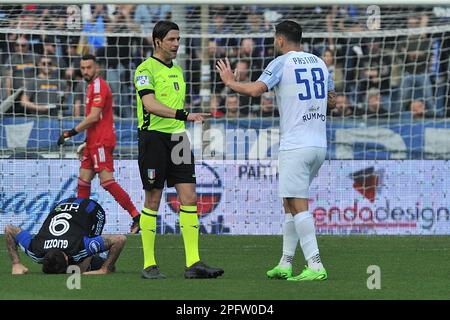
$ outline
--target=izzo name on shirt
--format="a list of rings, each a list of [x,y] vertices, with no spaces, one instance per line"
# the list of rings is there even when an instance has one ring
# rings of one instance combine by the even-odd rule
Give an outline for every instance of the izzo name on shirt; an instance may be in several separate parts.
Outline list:
[[[306,122],[312,120],[317,120],[326,121],[326,115],[316,112],[312,112],[314,113],[309,113],[304,115],[303,117],[303,121]]]
[[[68,247],[68,240],[55,239],[52,239],[44,241],[44,248],[42,249],[50,249],[54,248],[65,249]]]

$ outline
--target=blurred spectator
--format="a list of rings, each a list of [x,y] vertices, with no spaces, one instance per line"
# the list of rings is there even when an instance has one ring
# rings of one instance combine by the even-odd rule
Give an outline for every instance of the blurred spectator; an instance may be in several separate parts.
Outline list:
[[[132,84],[131,79],[130,65],[132,56],[132,36],[107,36],[107,45],[97,51],[97,56],[106,70],[106,79],[110,85],[114,101],[114,114],[117,116],[127,118],[132,116],[131,103]],[[139,28],[132,19],[133,5],[118,5],[113,17],[107,27],[108,33],[125,33],[136,32]]]
[[[11,54],[5,63],[7,67],[5,74],[6,74],[6,79],[5,83],[6,87],[6,95],[9,96],[16,90],[20,88],[24,87],[24,83],[26,79],[33,78],[35,75],[35,57],[29,50],[29,46],[28,39],[24,36],[19,36],[15,43],[14,50],[14,54]]]
[[[82,31],[89,34],[87,38],[88,44],[95,50],[104,47],[106,43],[106,37],[103,35],[91,35],[97,33],[101,33],[99,34],[105,33],[106,28],[106,24],[110,22],[110,20],[107,13],[107,9],[105,5],[101,4],[96,4],[92,10],[92,13],[90,19],[86,21]]]
[[[334,57],[334,51],[328,48],[326,48],[322,54],[322,58],[326,65],[331,77],[333,78],[335,86],[335,90],[338,91],[342,91],[344,85],[342,68],[339,66],[335,64]]]
[[[40,25],[40,29],[55,30],[55,29],[59,30],[63,30],[65,28],[66,22],[67,9],[65,6],[57,5],[51,5],[45,4],[39,6],[38,14],[36,18],[38,19]]]
[[[241,115],[239,102],[239,98],[237,94],[230,94],[226,96],[225,101],[226,117],[229,118],[236,118],[240,116]]]
[[[73,116],[78,117],[84,115],[84,85],[80,69],[81,56],[78,52],[79,41],[79,37],[70,37],[68,40],[67,53],[65,57],[65,61],[67,65],[65,72],[66,85],[67,99],[67,105],[69,108],[65,110],[64,115],[69,116]]]
[[[390,88],[390,79],[392,60],[390,56],[382,51],[381,46],[380,39],[371,39],[367,44],[367,54],[361,61],[362,71],[360,74],[360,83],[359,90],[365,92],[371,88],[376,88],[380,90],[381,95],[388,96]]]
[[[230,37],[217,37],[210,39],[216,42],[216,51],[219,56],[237,56],[238,43],[235,37],[231,35],[232,31],[226,23],[226,18],[228,15],[228,8],[224,6],[219,6],[211,8],[212,16],[212,22],[210,23],[208,33],[211,34],[230,34]]]
[[[64,82],[55,77],[51,70],[52,70],[52,60],[48,57],[42,56],[39,61],[39,72],[36,78],[27,80],[25,90],[21,98],[21,103],[24,113],[38,115],[36,114],[56,116],[59,115],[62,110]]]
[[[244,28],[244,33],[247,34],[252,34],[252,35],[260,33],[271,32],[270,25],[264,25],[264,18],[262,14],[262,10],[256,6],[249,9],[249,12],[246,17],[247,17],[246,22]],[[257,56],[264,57],[264,45],[265,37],[259,37],[257,38],[253,38],[254,42],[255,50]]]
[[[357,114],[355,114],[355,112],[356,108],[352,106],[349,99],[346,95],[342,94],[337,94],[336,97],[336,105],[334,109],[328,109],[329,116],[330,115],[334,117],[346,117],[350,116],[355,115],[359,115],[362,113],[358,111]]]
[[[251,38],[243,38],[240,43],[239,50],[239,59],[244,59],[248,60],[250,64],[249,68],[250,76],[250,81],[256,81],[259,77],[262,71],[263,63],[263,59],[261,56],[261,52],[257,52],[256,49],[254,40]]]
[[[275,96],[273,91],[269,91],[262,94],[261,98],[260,109],[258,113],[257,112],[257,116],[264,117],[279,117],[279,112],[277,108],[275,106]]]
[[[226,112],[225,108],[218,107],[220,106],[220,98],[216,95],[212,95],[210,101],[210,110],[211,116],[217,118],[225,116],[225,112]]]
[[[340,48],[337,53],[336,63],[342,66],[344,73],[344,92],[355,104],[358,100],[357,90],[359,69],[360,65],[360,60],[364,55],[364,51],[365,46],[362,42],[364,39],[349,37],[351,38],[339,38],[338,43]],[[347,18],[348,19],[342,21],[341,28],[347,32],[362,32],[362,27],[358,21]]]
[[[235,71],[237,76],[237,80],[244,83],[251,81],[250,76],[250,61],[246,59],[238,60],[235,66]],[[259,98],[253,98],[243,95],[239,95],[240,113],[242,115],[249,115],[250,105],[259,103]]]
[[[141,27],[141,31],[145,34],[150,34],[155,23],[160,20],[170,20],[171,16],[172,6],[170,5],[141,5],[136,6],[133,19],[136,24]]]
[[[366,112],[367,116],[384,116],[388,115],[388,111],[384,108],[385,104],[382,104],[382,98],[379,90],[375,88],[372,88],[368,91],[367,96],[367,105]]]
[[[424,118],[426,114],[426,108],[425,104],[423,100],[412,100],[410,104],[409,109],[411,113],[413,118],[416,119]]]
[[[67,52],[64,57],[66,66],[65,73],[65,78],[70,79],[81,78],[81,74],[80,67],[81,56],[78,52],[79,41],[79,37],[71,37],[68,39]]]
[[[431,40],[425,35],[410,35],[406,40],[403,48],[404,52],[404,72],[401,83],[401,102],[403,105],[403,110],[407,110],[413,100],[424,100],[426,108],[426,114],[430,115],[435,114],[435,103],[433,97],[433,93],[432,86],[428,72],[430,56],[432,51],[431,48]],[[418,17],[410,16],[408,19],[408,28],[415,28],[420,27],[420,21]]]
[[[81,117],[85,115],[85,90],[86,88],[84,83],[82,79],[77,79],[73,84],[73,90],[71,93],[72,102],[72,106],[71,115],[75,117]],[[67,114],[70,116],[70,113]]]
[[[57,43],[59,39],[52,35],[45,35],[43,39],[43,55],[51,59],[52,59],[52,72],[58,77],[62,79],[65,77],[65,73],[67,69],[67,64],[65,60],[61,56],[58,52]]]

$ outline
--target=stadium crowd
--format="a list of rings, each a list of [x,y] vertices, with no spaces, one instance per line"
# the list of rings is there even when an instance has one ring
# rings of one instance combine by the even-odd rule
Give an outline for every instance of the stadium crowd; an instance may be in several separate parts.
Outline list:
[[[263,36],[273,32],[272,27],[277,20],[305,17],[303,49],[323,58],[335,80],[337,107],[328,114],[334,117],[403,117],[407,118],[450,117],[450,102],[447,98],[450,85],[449,64],[450,32],[416,33],[379,37],[363,36],[367,30],[365,8],[352,6],[339,6],[300,8],[293,10],[288,6],[273,6],[269,8],[250,6],[210,6],[207,32],[211,35],[206,42],[200,37],[188,36],[183,40],[185,51],[180,56],[186,73],[188,109],[195,111],[210,111],[216,118],[279,117],[273,93],[268,93],[257,99],[241,96],[227,90],[219,79],[214,66],[219,58],[229,57],[240,81],[255,81],[274,56],[272,36]],[[122,118],[135,118],[135,97],[132,77],[136,66],[152,53],[151,29],[157,20],[173,18],[173,5],[82,5],[79,12],[80,25],[69,25],[68,15],[74,17],[73,7],[62,5],[0,5],[0,29],[9,30],[0,33],[0,103],[9,98],[15,100],[11,107],[1,109],[0,113],[19,115],[44,115],[64,117],[78,117],[84,114],[84,85],[79,69],[81,55],[92,52],[99,58],[105,78],[110,85],[114,96],[115,116]],[[409,29],[427,27],[433,14],[432,8],[419,8],[394,20],[397,28]],[[187,20],[200,16],[200,7],[188,6],[182,8]],[[201,24],[186,23],[184,34],[191,35],[201,33]],[[86,32],[87,36],[60,34],[46,34],[42,30]],[[309,37],[315,32],[351,32],[332,37]],[[393,28],[383,23],[392,23],[393,19],[384,19],[382,10],[381,28]],[[209,60],[209,73],[204,65],[205,57]]]

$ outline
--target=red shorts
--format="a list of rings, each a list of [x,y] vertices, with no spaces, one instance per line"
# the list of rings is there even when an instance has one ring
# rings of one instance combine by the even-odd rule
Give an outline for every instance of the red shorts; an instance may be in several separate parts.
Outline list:
[[[87,169],[95,171],[97,173],[105,170],[109,172],[114,172],[114,166],[113,155],[114,147],[99,146],[93,147],[86,146],[84,150],[83,149],[83,154],[81,164],[81,169]]]

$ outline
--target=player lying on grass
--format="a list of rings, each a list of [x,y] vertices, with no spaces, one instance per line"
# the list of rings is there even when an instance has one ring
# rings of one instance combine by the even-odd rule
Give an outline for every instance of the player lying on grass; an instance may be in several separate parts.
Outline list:
[[[5,237],[8,253],[12,262],[12,274],[27,274],[28,268],[19,261],[17,245],[35,262],[42,264],[42,271],[49,274],[66,273],[68,265],[78,265],[83,274],[104,274],[115,271],[115,264],[126,242],[126,237],[122,235],[101,235],[105,221],[105,213],[102,207],[94,200],[79,198],[68,198],[57,204],[51,211],[38,232],[34,237],[27,231],[8,224],[5,229]],[[99,253],[109,251],[106,259],[100,258]]]

